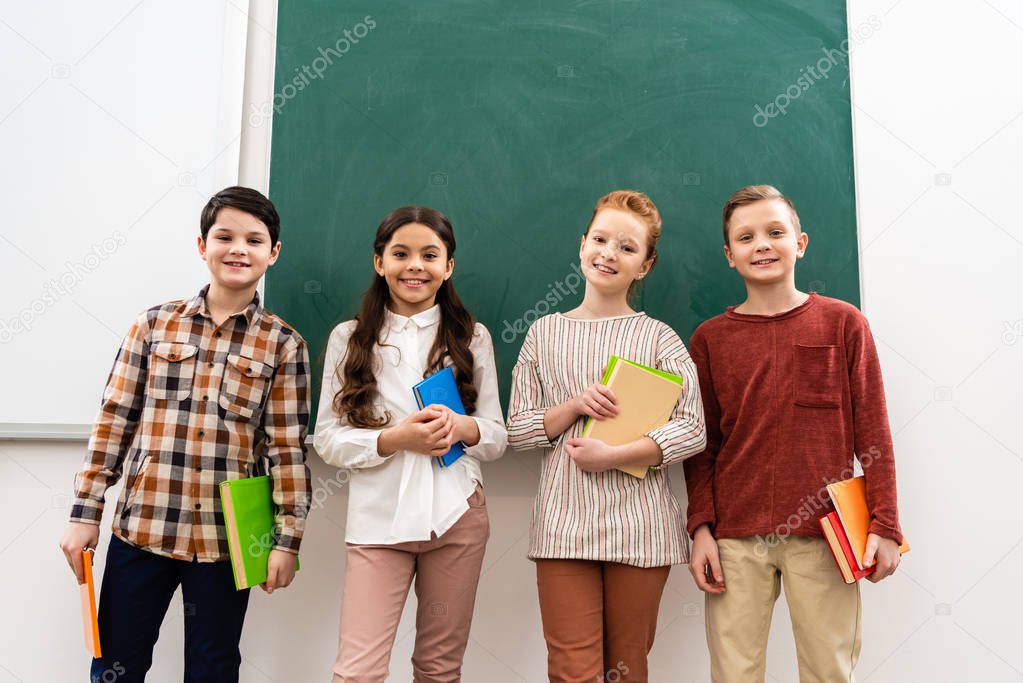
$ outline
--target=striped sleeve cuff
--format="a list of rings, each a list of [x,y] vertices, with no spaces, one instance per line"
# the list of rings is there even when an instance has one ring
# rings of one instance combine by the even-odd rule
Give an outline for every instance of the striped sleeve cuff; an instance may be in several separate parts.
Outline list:
[[[522,450],[538,448],[551,448],[554,444],[547,436],[544,426],[544,417],[546,410],[529,410],[515,416],[508,424],[508,445],[517,450]]]

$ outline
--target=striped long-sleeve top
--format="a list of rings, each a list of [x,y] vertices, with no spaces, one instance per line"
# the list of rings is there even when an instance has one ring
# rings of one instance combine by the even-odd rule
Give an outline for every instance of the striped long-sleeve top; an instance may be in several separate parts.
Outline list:
[[[537,448],[542,450],[540,485],[534,505],[528,554],[530,559],[549,558],[599,560],[645,567],[661,566],[688,562],[689,546],[679,504],[670,489],[666,467],[702,451],[706,444],[705,426],[696,369],[681,339],[669,326],[641,313],[591,320],[570,318],[558,313],[539,318],[528,331],[513,372],[508,424],[509,445],[519,450]],[[663,461],[642,480],[614,469],[593,473],[580,470],[563,450],[566,439],[580,436],[585,421],[582,417],[552,442],[546,435],[543,416],[548,409],[575,397],[600,378],[612,354],[682,376],[683,388],[673,420],[648,434],[662,449]]]

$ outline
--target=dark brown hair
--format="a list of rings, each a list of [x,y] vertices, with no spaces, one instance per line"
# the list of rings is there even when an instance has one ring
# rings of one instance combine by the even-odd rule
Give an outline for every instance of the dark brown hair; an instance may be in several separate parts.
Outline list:
[[[277,212],[273,204],[268,198],[258,191],[250,188],[239,186],[233,186],[224,189],[213,195],[203,209],[200,217],[200,235],[205,240],[221,209],[227,207],[234,208],[249,214],[260,220],[267,227],[272,248],[278,241],[280,230],[280,220]]]
[[[729,246],[729,222],[735,210],[740,207],[764,200],[780,200],[788,207],[791,214],[794,226],[797,232],[801,232],[801,228],[798,214],[792,201],[781,193],[778,189],[770,185],[751,185],[742,188],[733,193],[725,203],[722,214],[722,224],[724,244]]]
[[[333,407],[336,414],[351,426],[362,428],[378,428],[387,425],[392,419],[391,414],[378,415],[374,408],[377,389],[374,361],[391,296],[385,277],[374,273],[374,278],[363,298],[355,329],[349,339],[346,354],[335,370],[341,388],[334,396]],[[474,358],[469,346],[475,330],[475,320],[463,305],[454,288],[453,282],[449,279],[442,283],[435,297],[441,313],[437,335],[429,354],[424,378],[444,368],[446,358],[450,358],[460,395],[468,415],[475,411],[478,394],[474,384]],[[456,243],[451,223],[443,213],[428,207],[405,206],[393,211],[379,224],[373,246],[374,254],[382,258],[385,248],[397,230],[408,224],[421,224],[431,229],[444,243],[447,253],[445,261],[454,257]]]

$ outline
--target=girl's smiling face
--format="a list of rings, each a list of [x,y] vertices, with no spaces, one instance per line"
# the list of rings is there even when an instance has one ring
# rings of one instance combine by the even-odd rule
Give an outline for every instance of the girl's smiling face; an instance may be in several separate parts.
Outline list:
[[[626,292],[635,281],[643,278],[653,265],[653,258],[648,258],[649,229],[641,219],[629,212],[613,208],[605,208],[600,210],[594,218],[586,234],[582,238],[579,252],[581,267],[588,284],[607,294]]]
[[[384,277],[390,291],[392,311],[400,315],[411,316],[431,308],[435,303],[437,291],[453,272],[454,260],[448,257],[447,250],[441,238],[428,226],[417,223],[410,223],[399,228],[393,234],[380,255],[374,254],[374,267],[379,276]]]

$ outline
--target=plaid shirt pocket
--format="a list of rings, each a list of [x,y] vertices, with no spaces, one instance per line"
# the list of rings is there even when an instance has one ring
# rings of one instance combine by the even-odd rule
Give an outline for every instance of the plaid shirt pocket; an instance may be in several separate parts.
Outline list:
[[[247,419],[252,417],[263,405],[274,369],[273,365],[240,355],[228,354],[218,402],[221,408],[230,413],[239,415]]]
[[[153,399],[166,401],[182,401],[190,397],[196,365],[197,346],[190,344],[162,341],[153,343],[149,368],[147,392]]]

